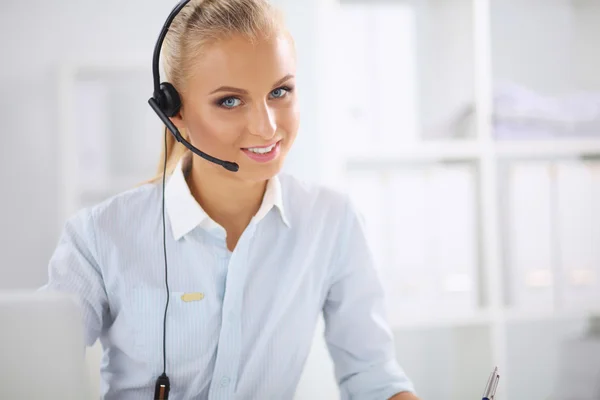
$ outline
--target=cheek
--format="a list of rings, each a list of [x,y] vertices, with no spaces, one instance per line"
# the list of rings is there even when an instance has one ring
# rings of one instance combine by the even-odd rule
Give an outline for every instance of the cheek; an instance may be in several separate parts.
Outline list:
[[[287,139],[291,139],[290,142],[296,137],[300,122],[300,118],[299,107],[295,107],[287,109],[280,120],[278,128],[283,132]]]
[[[194,119],[189,127],[192,143],[197,144],[199,148],[216,149],[226,147],[230,147],[238,142],[240,138],[240,125],[235,118],[228,117],[222,112],[215,112],[214,110],[206,109],[199,113],[200,116]]]

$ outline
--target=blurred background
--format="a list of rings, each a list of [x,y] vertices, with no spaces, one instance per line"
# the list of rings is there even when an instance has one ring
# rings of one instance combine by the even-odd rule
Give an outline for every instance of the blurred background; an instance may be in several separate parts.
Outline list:
[[[273,0],[285,13],[298,47],[302,116],[301,132],[285,169],[301,178],[348,190],[364,212],[388,296],[388,313],[396,338],[398,360],[412,378],[422,399],[472,400],[480,397],[490,372],[497,364],[501,375],[498,400],[600,399],[600,186],[600,0]],[[67,216],[154,176],[162,142],[161,125],[146,103],[152,92],[151,59],[156,36],[175,2],[171,0],[29,0],[2,0],[0,19],[2,63],[0,174],[4,189],[0,204],[6,212],[0,227],[1,273],[0,290],[39,287],[47,280],[47,264]],[[338,395],[320,324],[298,393],[298,399],[335,399]],[[90,352],[90,372],[96,371],[99,348]]]

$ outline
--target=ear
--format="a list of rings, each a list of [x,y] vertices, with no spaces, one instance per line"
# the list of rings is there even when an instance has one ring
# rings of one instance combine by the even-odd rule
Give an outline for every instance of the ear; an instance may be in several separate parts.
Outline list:
[[[184,130],[185,126],[183,114],[183,112],[181,109],[180,112],[176,115],[172,117],[169,118],[181,133]]]

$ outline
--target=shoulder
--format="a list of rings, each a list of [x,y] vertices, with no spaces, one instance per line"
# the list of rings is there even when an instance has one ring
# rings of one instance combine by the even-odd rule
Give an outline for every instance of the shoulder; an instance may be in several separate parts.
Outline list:
[[[114,195],[96,204],[80,210],[69,218],[66,225],[75,226],[86,231],[94,230],[113,231],[121,230],[122,227],[134,228],[139,225],[148,221],[149,217],[158,214],[160,210],[162,189],[161,183],[147,183]]]

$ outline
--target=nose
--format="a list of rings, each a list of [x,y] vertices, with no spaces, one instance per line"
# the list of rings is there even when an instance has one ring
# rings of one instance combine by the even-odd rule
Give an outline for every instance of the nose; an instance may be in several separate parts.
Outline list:
[[[257,105],[251,112],[249,119],[248,129],[252,135],[259,136],[266,140],[271,139],[275,135],[276,129],[276,120],[274,112],[267,104],[263,103]]]

